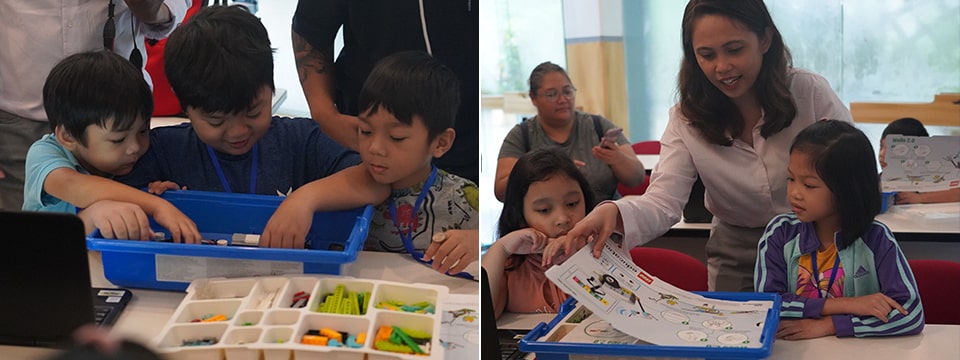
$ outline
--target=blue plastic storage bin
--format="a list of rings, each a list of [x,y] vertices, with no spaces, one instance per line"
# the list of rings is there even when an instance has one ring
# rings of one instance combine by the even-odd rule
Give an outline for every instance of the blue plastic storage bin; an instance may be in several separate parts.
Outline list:
[[[589,355],[591,359],[599,355],[613,357],[656,357],[679,358],[702,358],[710,360],[725,359],[763,359],[770,356],[779,322],[781,299],[779,294],[765,293],[713,292],[698,292],[701,296],[717,299],[738,301],[761,300],[772,301],[773,305],[765,318],[761,338],[762,347],[756,348],[742,348],[681,346],[641,345],[573,343],[537,341],[548,334],[570,313],[577,308],[577,300],[571,297],[561,305],[560,312],[549,324],[541,323],[532,329],[519,343],[520,349],[525,352],[536,353],[537,360],[569,360],[573,354]]]
[[[896,192],[881,192],[881,204],[880,213],[884,213],[888,210],[890,205],[893,205],[895,198]]]
[[[208,245],[145,241],[104,239],[98,230],[87,237],[88,250],[100,251],[106,279],[118,286],[170,290],[184,290],[194,278],[275,275],[290,273],[308,273],[341,274],[343,266],[355,260],[366,239],[373,210],[371,205],[355,209],[333,212],[319,212],[314,215],[312,226],[307,237],[307,245],[311,250]],[[276,196],[193,191],[166,191],[162,196],[194,221],[204,239],[231,239],[234,233],[261,234],[268,220],[284,198]],[[170,233],[151,220],[150,225],[155,230]]]

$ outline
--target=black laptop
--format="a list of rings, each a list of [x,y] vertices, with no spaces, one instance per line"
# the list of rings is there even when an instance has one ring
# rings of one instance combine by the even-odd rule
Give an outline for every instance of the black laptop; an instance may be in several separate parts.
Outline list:
[[[3,291],[0,301],[0,344],[8,345],[62,347],[69,346],[72,332],[79,326],[90,323],[113,324],[132,296],[127,289],[100,289],[91,287],[89,266],[83,223],[74,215],[59,213],[24,212],[0,212],[0,241],[5,247],[0,253],[0,281]]]
[[[486,271],[481,266],[481,348],[482,358],[487,359],[497,358],[503,360],[517,360],[524,359],[527,354],[519,349],[519,340],[529,331],[523,330],[518,330],[498,329],[493,308],[492,294],[490,290]],[[499,357],[490,357],[485,354],[499,354]]]

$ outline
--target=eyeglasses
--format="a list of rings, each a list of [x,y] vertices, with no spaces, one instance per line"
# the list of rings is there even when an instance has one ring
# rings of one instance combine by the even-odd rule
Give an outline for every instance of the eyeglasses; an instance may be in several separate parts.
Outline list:
[[[567,86],[558,91],[557,89],[551,89],[538,95],[543,97],[550,101],[556,101],[558,96],[562,95],[567,99],[573,99],[576,95],[577,89],[571,86]]]

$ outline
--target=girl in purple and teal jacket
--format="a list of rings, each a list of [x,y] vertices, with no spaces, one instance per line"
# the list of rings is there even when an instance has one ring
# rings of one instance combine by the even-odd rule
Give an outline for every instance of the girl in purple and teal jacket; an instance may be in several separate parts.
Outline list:
[[[790,150],[787,185],[787,197],[794,212],[775,217],[770,221],[759,243],[754,282],[757,291],[778,293],[782,295],[781,320],[776,337],[790,340],[812,338],[831,335],[864,337],[919,334],[924,326],[923,308],[914,278],[907,261],[888,227],[874,219],[880,208],[879,179],[875,168],[873,148],[863,133],[848,123],[824,119],[798,133]]]

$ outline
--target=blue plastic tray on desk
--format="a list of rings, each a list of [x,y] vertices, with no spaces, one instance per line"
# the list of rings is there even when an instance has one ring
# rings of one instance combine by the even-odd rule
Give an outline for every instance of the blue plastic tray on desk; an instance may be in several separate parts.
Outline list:
[[[594,356],[600,355],[614,357],[656,357],[679,358],[702,358],[710,360],[735,359],[763,359],[770,356],[779,322],[781,300],[779,294],[767,293],[723,292],[695,292],[705,297],[724,300],[741,301],[757,300],[762,301],[772,301],[773,305],[767,314],[761,336],[762,347],[750,348],[680,346],[609,344],[599,344],[537,341],[547,335],[577,307],[577,300],[571,297],[561,305],[559,313],[549,324],[541,323],[536,326],[518,343],[522,351],[536,354],[536,360],[568,360],[571,354],[578,354]]]
[[[371,205],[354,209],[331,212],[316,212],[306,240],[309,250],[249,247],[245,246],[224,246],[145,241],[104,239],[98,230],[87,237],[88,250],[100,251],[105,278],[116,286],[184,291],[193,279],[188,277],[172,279],[168,275],[158,276],[158,259],[197,259],[193,263],[205,263],[207,259],[213,259],[255,260],[286,265],[302,262],[302,273],[341,274],[343,266],[355,260],[367,237],[373,210]],[[204,239],[231,239],[231,234],[260,234],[283,198],[274,196],[181,190],[165,192],[162,196],[195,222]],[[150,219],[151,228],[157,231],[169,232]],[[232,276],[277,275],[278,273],[253,274],[246,272]],[[220,270],[215,276],[232,277]],[[212,277],[201,273],[197,278]]]

